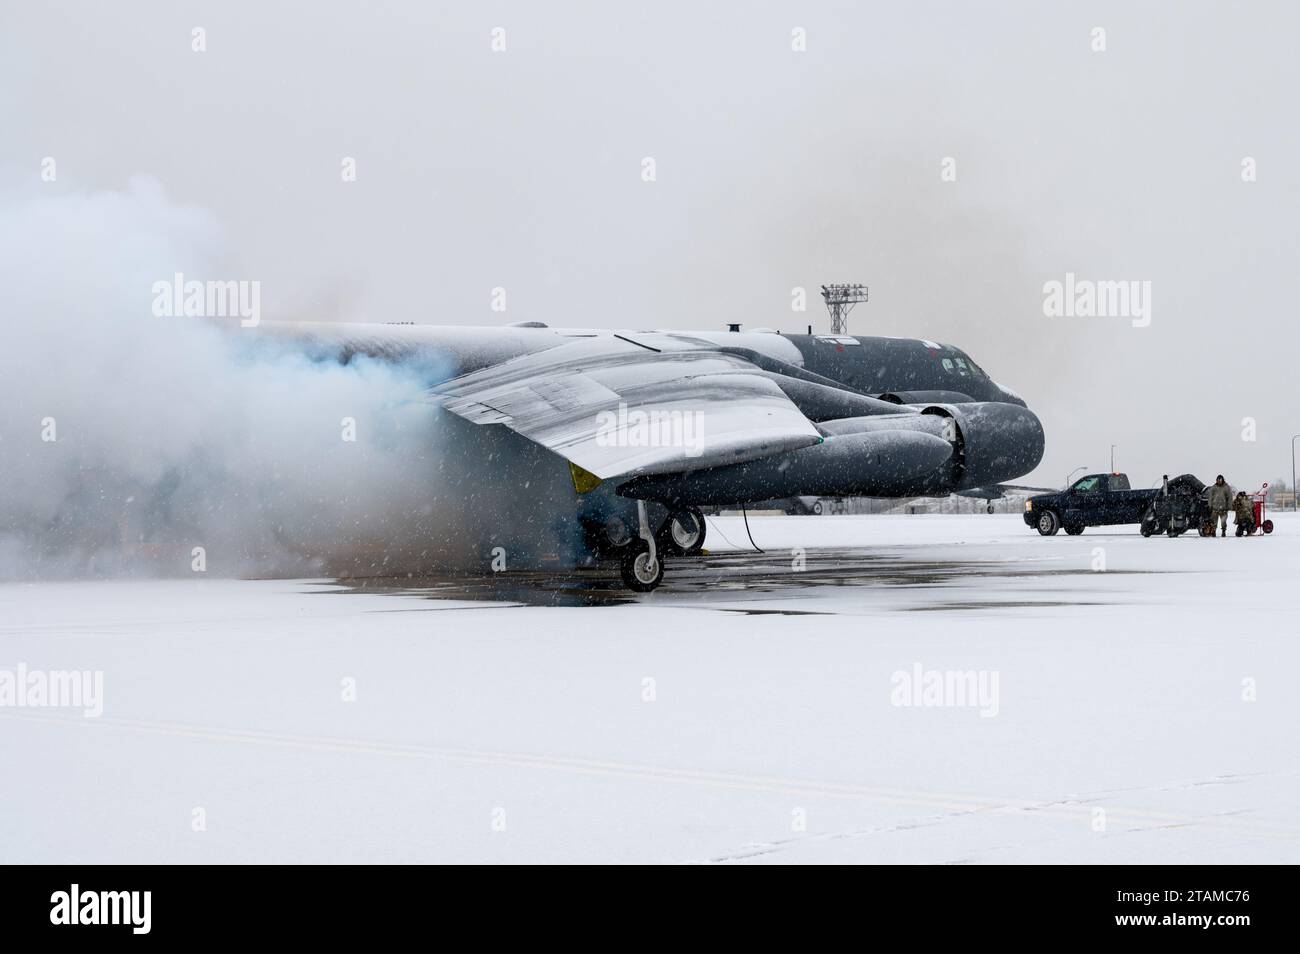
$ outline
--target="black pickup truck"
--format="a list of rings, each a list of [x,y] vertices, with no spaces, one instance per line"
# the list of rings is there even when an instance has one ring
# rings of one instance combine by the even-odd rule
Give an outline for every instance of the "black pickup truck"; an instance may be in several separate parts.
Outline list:
[[[1086,527],[1123,524],[1143,524],[1161,491],[1156,489],[1131,489],[1127,475],[1120,473],[1085,475],[1064,491],[1036,495],[1026,500],[1024,518],[1027,525],[1037,529],[1041,535],[1054,535],[1062,528],[1069,535],[1081,534]]]

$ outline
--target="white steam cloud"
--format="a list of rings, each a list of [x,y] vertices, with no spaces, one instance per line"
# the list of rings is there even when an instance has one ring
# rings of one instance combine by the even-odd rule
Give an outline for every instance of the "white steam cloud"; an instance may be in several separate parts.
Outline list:
[[[446,535],[435,530],[431,477],[437,467],[432,410],[421,393],[436,370],[427,366],[393,366],[358,357],[345,364],[312,360],[249,330],[219,327],[202,318],[158,318],[151,310],[152,284],[181,272],[197,278],[255,280],[257,275],[230,274],[221,230],[209,214],[174,204],[153,180],[136,179],[124,191],[50,195],[38,191],[0,196],[0,287],[4,288],[0,384],[0,578],[136,573],[193,573],[194,547],[202,547],[209,574],[316,574],[342,561],[356,572],[382,572],[403,555],[417,558]],[[345,440],[346,418],[355,422],[355,441]]]

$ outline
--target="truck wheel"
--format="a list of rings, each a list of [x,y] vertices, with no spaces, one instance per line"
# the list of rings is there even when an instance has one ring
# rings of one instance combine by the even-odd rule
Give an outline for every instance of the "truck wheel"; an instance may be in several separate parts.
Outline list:
[[[1060,528],[1059,520],[1054,512],[1048,510],[1041,513],[1038,518],[1037,523],[1037,529],[1040,535],[1046,536],[1055,535]]]
[[[1066,525],[1064,529],[1067,535],[1079,535],[1084,532],[1085,526],[1083,525]]]
[[[635,592],[650,592],[657,588],[662,581],[664,570],[664,561],[660,555],[651,566],[649,548],[643,540],[638,539],[626,549],[621,559],[620,571],[623,581],[627,587]]]

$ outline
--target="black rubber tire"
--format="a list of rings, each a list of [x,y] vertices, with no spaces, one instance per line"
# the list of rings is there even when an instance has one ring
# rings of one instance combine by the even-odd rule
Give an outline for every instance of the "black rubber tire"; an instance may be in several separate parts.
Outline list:
[[[616,516],[611,516],[600,529],[604,544],[607,549],[620,549],[630,543],[636,537],[633,529],[623,520]]]
[[[1209,524],[1203,524],[1198,527],[1198,534],[1202,537],[1211,537],[1215,536],[1215,531],[1213,523]]]
[[[990,502],[987,506],[987,513],[991,515],[994,514],[995,510],[994,505]]]
[[[699,508],[688,506],[671,512],[665,521],[657,538],[668,553],[675,555],[694,555],[699,553],[703,548],[707,531],[707,525],[702,512]],[[676,529],[685,526],[679,516],[693,522],[699,531],[689,540]]]
[[[1067,535],[1076,536],[1082,534],[1086,528],[1082,525],[1071,525],[1063,527]]]
[[[824,511],[824,507],[822,502],[819,500],[814,502],[812,509],[812,513],[815,515],[822,515]]]
[[[1144,522],[1140,527],[1140,533],[1145,538],[1149,538],[1155,531],[1155,527]]]
[[[1272,519],[1265,519],[1262,524],[1261,528],[1264,534],[1270,534],[1273,532],[1274,526]]]
[[[649,554],[649,548],[645,541],[638,539],[624,549],[620,562],[620,571],[624,584],[634,592],[651,592],[661,584],[664,572],[664,562],[660,553],[657,557],[653,577],[645,570]]]
[[[1038,517],[1036,521],[1036,528],[1039,534],[1045,536],[1055,535],[1060,528],[1060,520],[1054,512],[1049,510],[1044,510]]]

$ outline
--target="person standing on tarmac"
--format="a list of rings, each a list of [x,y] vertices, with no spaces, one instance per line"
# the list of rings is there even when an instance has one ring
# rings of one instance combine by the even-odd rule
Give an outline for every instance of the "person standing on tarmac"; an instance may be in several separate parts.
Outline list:
[[[1232,489],[1225,481],[1221,473],[1209,489],[1208,496],[1208,502],[1211,513],[1212,536],[1214,527],[1220,527],[1220,537],[1226,537],[1227,525],[1227,515],[1232,506]]]

